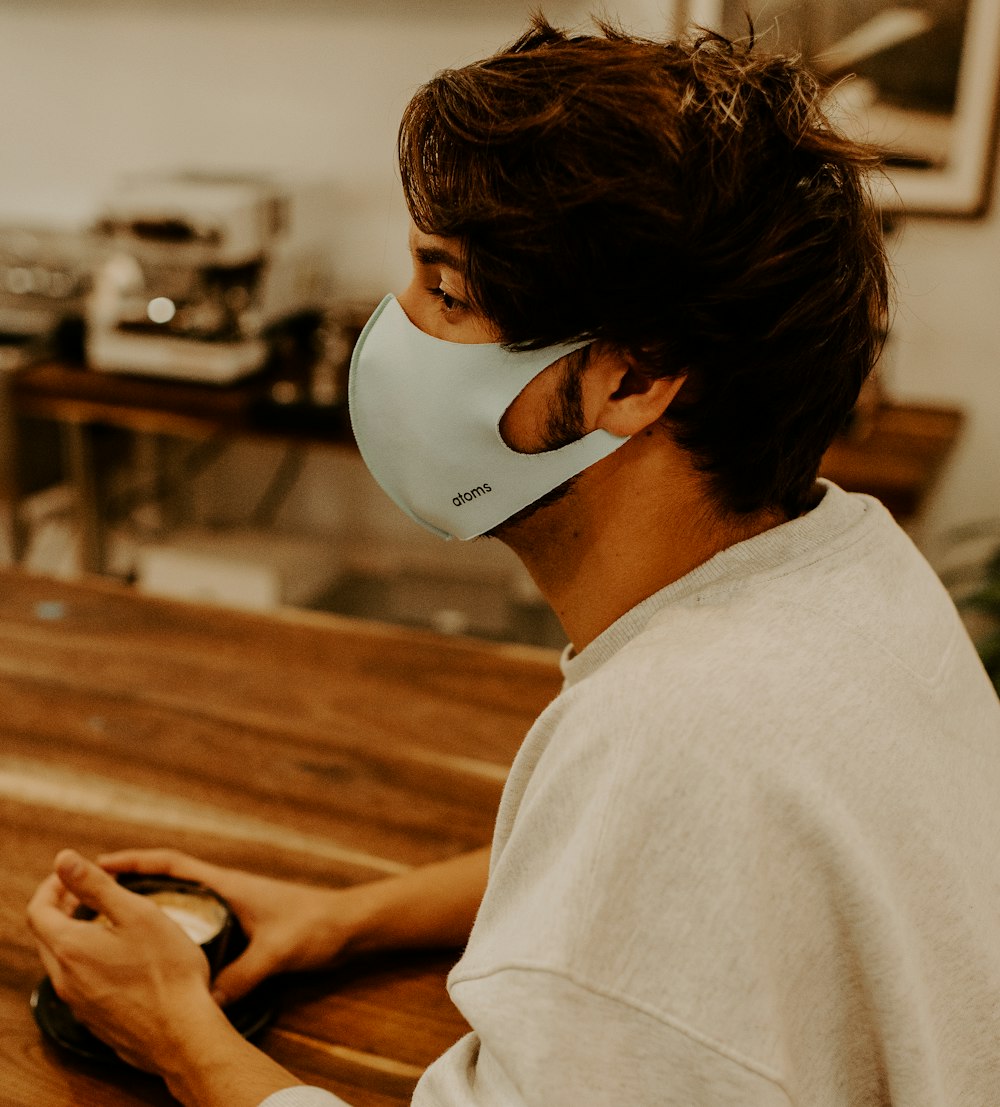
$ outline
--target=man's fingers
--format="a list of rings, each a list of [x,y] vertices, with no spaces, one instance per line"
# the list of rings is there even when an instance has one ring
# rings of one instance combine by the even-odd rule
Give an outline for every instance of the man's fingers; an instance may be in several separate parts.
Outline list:
[[[117,874],[126,873],[136,873],[162,875],[208,883],[221,871],[216,867],[173,849],[131,849],[98,855],[97,863],[108,872]]]
[[[45,945],[40,943],[37,950],[45,972],[49,978],[56,993],[62,999],[63,977],[61,964],[56,957]]]
[[[68,893],[82,904],[99,914],[103,914],[113,923],[120,923],[129,917],[135,909],[136,897],[117,884],[108,873],[73,850],[63,850],[56,856],[55,873]]]
[[[79,899],[60,881],[58,882],[57,901],[57,905],[62,912],[69,917],[73,916],[80,903]]]
[[[96,859],[103,869],[114,874],[133,873],[162,875],[198,882],[210,888],[226,899],[238,914],[244,901],[245,885],[247,874],[203,861],[176,850],[168,849],[143,849],[139,850],[124,850],[101,855]]]
[[[27,916],[29,927],[37,939],[48,942],[53,934],[58,932],[66,921],[66,913],[63,908],[63,904],[66,891],[57,875],[52,874],[39,884],[28,905]]]
[[[58,875],[53,873],[42,882],[36,890],[27,908],[27,923],[35,939],[39,956],[57,991],[61,989],[62,971],[59,958],[64,950],[73,944],[75,928],[83,924],[69,917],[64,905],[67,893]],[[70,898],[75,903],[75,897]]]

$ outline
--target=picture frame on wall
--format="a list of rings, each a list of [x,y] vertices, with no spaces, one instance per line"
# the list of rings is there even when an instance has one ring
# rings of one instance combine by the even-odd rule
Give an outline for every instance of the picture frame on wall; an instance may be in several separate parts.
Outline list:
[[[680,25],[696,24],[738,39],[748,35],[747,14],[753,19],[755,36],[765,49],[801,55],[826,89],[825,106],[829,116],[853,137],[875,143],[885,151],[885,177],[876,183],[877,201],[888,211],[959,216],[980,216],[987,207],[996,147],[998,103],[1000,99],[1000,0],[685,0],[680,0]]]

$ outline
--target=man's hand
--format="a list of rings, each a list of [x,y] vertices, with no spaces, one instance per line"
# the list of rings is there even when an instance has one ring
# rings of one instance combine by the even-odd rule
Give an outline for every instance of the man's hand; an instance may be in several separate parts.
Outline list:
[[[55,871],[39,886],[28,907],[28,922],[37,941],[41,959],[58,995],[69,1005],[75,1016],[131,1064],[148,1071],[158,1071],[178,1040],[191,1034],[192,1024],[205,1019],[214,1027],[228,1026],[210,997],[208,961],[198,947],[157,905],[119,886],[106,872],[69,849],[56,857]],[[99,919],[86,921],[72,917],[80,903],[98,913]]]
[[[58,995],[68,1003],[75,1016],[133,1066],[161,1075],[177,1100],[192,1107],[254,1107],[271,1094],[301,1082],[243,1039],[228,1021],[209,993],[209,964],[199,947],[154,903],[118,885],[108,873],[69,849],[56,857],[55,872],[41,884],[29,904],[28,917],[43,962]],[[99,913],[99,919],[85,921],[72,917],[80,903]]]
[[[264,877],[203,862],[173,849],[151,850],[128,850],[100,856],[97,862],[110,873],[162,874],[199,882],[218,892],[233,908],[249,940],[246,951],[218,974],[211,988],[219,1004],[233,1003],[273,973],[327,968],[345,951],[357,927],[356,893],[349,890],[325,889]]]
[[[68,849],[56,858],[56,872],[42,883],[29,905],[29,922],[55,989],[84,1023],[134,1065],[161,1074],[178,1101],[199,1107],[254,1107],[272,1092],[300,1082],[238,1035],[212,998],[206,958],[175,923],[154,904],[118,885],[109,873],[156,873],[199,881],[214,889],[231,904],[250,940],[246,951],[215,979],[223,1001],[236,1000],[272,972],[321,968],[350,953],[394,948],[462,945],[467,939],[486,884],[489,851],[483,849],[368,884],[342,889],[325,889],[276,880],[205,863],[173,850],[122,851],[100,857],[101,869]],[[71,917],[81,902],[104,916],[102,921],[83,921]]]
[[[163,874],[201,882],[223,895],[235,912],[249,940],[245,953],[217,975],[212,990],[221,1004],[237,1000],[272,973],[323,969],[352,954],[389,949],[424,947],[457,947],[465,944],[485,888],[489,856],[486,848],[418,868],[402,875],[340,889],[327,889],[269,878],[210,864],[171,849],[121,851],[99,857],[99,863],[111,873]]]

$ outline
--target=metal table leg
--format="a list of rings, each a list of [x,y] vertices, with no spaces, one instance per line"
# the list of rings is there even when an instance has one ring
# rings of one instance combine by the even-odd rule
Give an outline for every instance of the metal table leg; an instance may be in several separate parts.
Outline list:
[[[76,495],[76,510],[79,533],[79,557],[81,570],[88,573],[104,573],[106,566],[106,538],[100,494],[100,486],[95,464],[92,427],[84,423],[67,422],[60,425],[67,471]]]
[[[10,371],[0,369],[0,499],[5,501],[3,506],[7,516],[9,555],[15,565],[22,560],[26,551],[27,535],[20,509],[21,493],[18,459],[17,427],[10,401]]]

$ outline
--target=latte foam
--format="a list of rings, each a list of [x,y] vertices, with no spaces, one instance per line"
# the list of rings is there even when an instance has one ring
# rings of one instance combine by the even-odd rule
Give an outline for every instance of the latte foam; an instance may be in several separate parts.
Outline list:
[[[221,932],[227,920],[226,908],[217,899],[195,893],[164,889],[147,893],[144,897],[153,902],[170,918],[177,923],[189,938],[201,947]],[[111,925],[105,914],[98,914],[93,921],[106,926]]]
[[[147,898],[156,903],[164,913],[179,925],[195,944],[202,945],[220,932],[226,920],[225,908],[217,901],[208,897],[164,890],[150,893]]]

